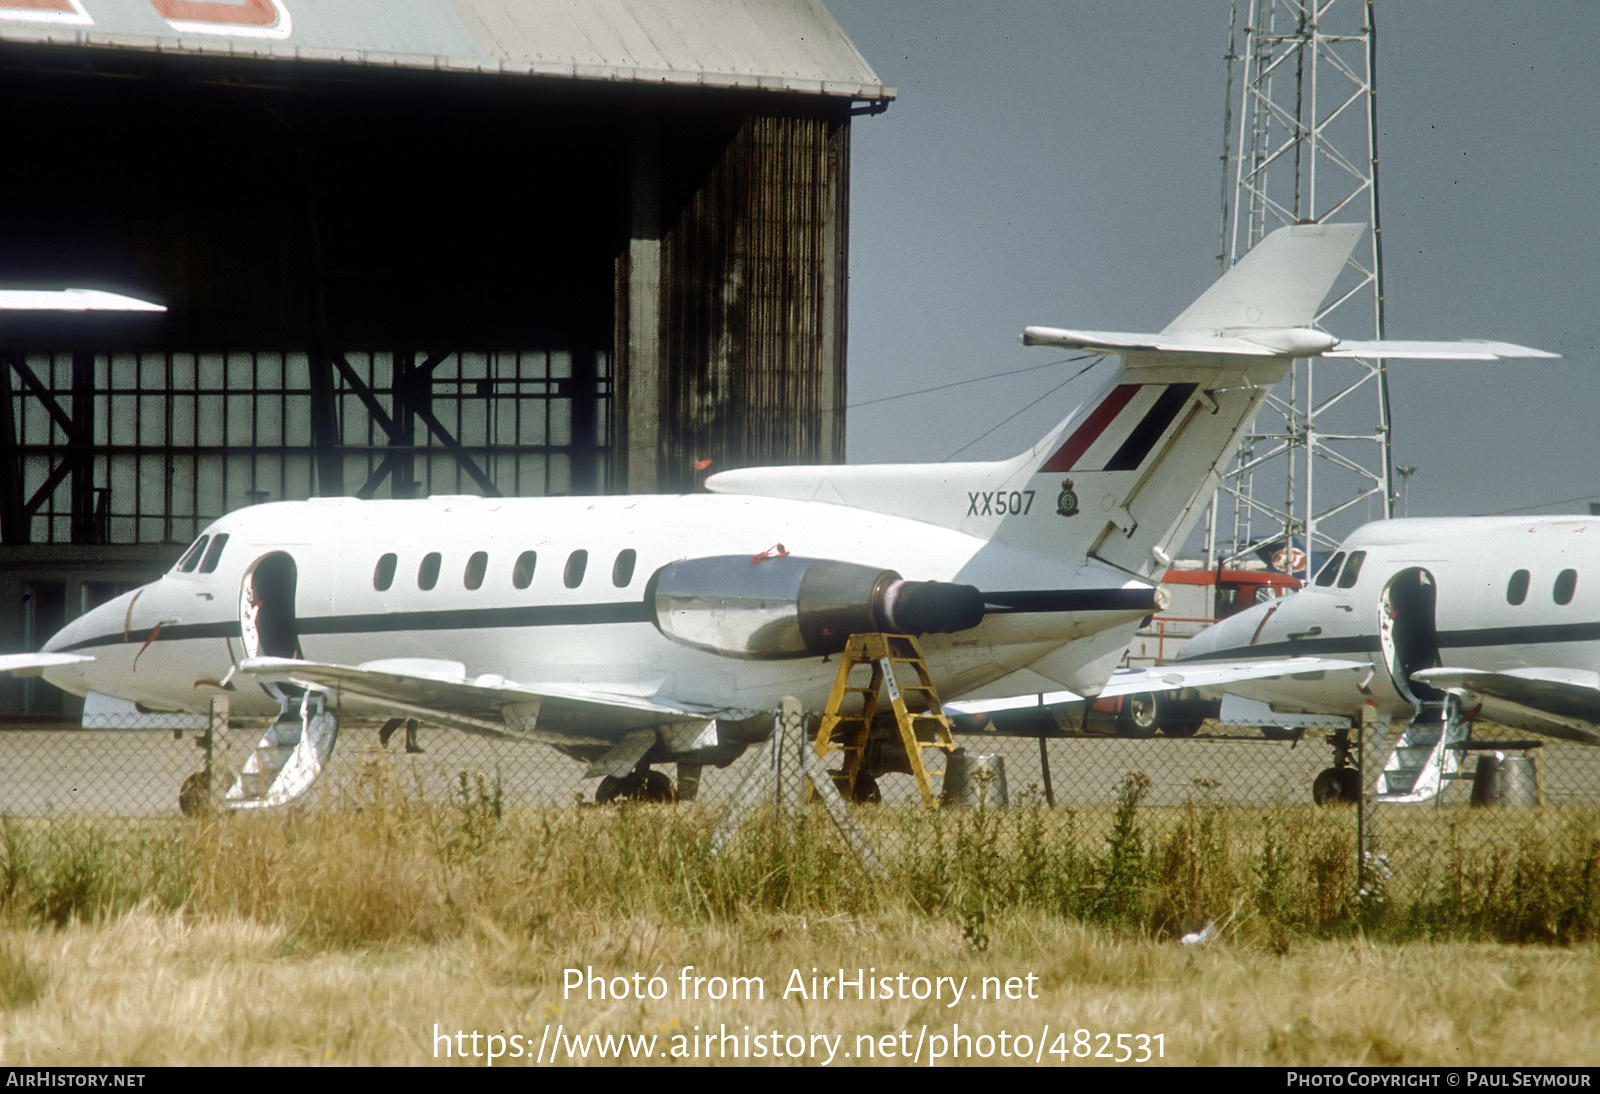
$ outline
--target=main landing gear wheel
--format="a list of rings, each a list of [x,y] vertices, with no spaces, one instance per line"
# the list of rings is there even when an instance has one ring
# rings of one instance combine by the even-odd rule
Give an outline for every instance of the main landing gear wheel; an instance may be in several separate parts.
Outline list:
[[[1162,723],[1160,729],[1163,735],[1170,738],[1184,738],[1193,737],[1200,730],[1205,718],[1190,718],[1188,719],[1171,719]]]
[[[1156,733],[1160,720],[1159,698],[1154,694],[1125,695],[1118,717],[1118,736],[1133,738],[1148,738]]]
[[[1361,798],[1361,790],[1359,774],[1355,768],[1327,768],[1318,774],[1313,782],[1312,793],[1315,804],[1322,805],[1359,802]]]
[[[616,802],[672,803],[676,798],[671,780],[663,773],[652,769],[642,772],[636,772],[624,777],[606,776],[596,789],[595,798],[598,805]]]
[[[181,785],[179,795],[179,805],[181,814],[190,817],[202,815],[211,811],[210,779],[205,771],[197,771],[186,777]]]
[[[834,783],[841,796],[853,804],[881,804],[882,798],[881,791],[873,777],[858,774],[853,793],[849,792],[843,772],[831,772]]]

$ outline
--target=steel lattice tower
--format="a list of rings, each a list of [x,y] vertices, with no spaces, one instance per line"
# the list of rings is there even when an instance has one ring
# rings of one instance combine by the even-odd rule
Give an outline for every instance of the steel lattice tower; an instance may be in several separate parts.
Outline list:
[[[1308,222],[1365,222],[1370,228],[1317,320],[1345,338],[1384,337],[1376,139],[1375,29],[1372,0],[1232,0],[1224,163],[1221,258],[1224,270],[1280,225]],[[1382,360],[1298,360],[1286,381],[1268,397],[1213,502],[1207,532],[1207,563],[1216,567],[1250,555],[1259,543],[1279,539],[1304,543],[1306,557],[1294,571],[1308,578],[1312,556],[1326,553],[1359,522],[1392,515],[1392,471],[1387,383]]]

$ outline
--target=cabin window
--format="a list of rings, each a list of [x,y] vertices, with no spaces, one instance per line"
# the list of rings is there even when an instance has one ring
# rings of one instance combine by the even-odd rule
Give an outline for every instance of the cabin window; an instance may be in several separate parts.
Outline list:
[[[182,557],[175,568],[178,572],[189,573],[194,570],[207,546],[210,536],[204,534],[195,543]]]
[[[564,583],[568,589],[577,588],[582,582],[585,574],[587,561],[587,550],[577,550],[572,553],[567,561],[564,573]]]
[[[1366,554],[1363,550],[1351,553],[1344,566],[1337,583],[1337,587],[1341,589],[1347,589],[1356,585]]]
[[[487,570],[488,558],[487,553],[479,550],[471,555],[466,565],[463,576],[464,585],[469,590],[476,590],[481,587]]]
[[[1530,572],[1525,569],[1519,569],[1512,574],[1507,584],[1506,595],[1507,602],[1512,605],[1520,605],[1524,602],[1529,589],[1530,579]]]
[[[380,557],[374,570],[373,581],[374,588],[378,591],[387,591],[391,586],[396,572],[397,562],[397,556],[393,553],[386,553]]]
[[[1345,558],[1345,552],[1338,552],[1327,561],[1315,578],[1315,585],[1324,587],[1331,586],[1337,578],[1340,568]]]
[[[1569,604],[1573,600],[1577,578],[1577,572],[1573,569],[1567,569],[1560,572],[1555,581],[1553,589],[1553,598],[1556,604],[1561,605]]]
[[[437,552],[430,552],[424,556],[419,568],[418,575],[418,587],[425,591],[431,590],[435,587],[440,573],[441,555]]]
[[[215,571],[224,548],[229,538],[229,534],[223,533],[215,536],[199,567],[199,573],[211,573]]]
[[[528,588],[534,576],[537,557],[537,553],[533,551],[525,551],[519,555],[515,563],[512,576],[514,587],[520,590]]]
[[[613,584],[619,588],[624,588],[629,585],[634,574],[636,563],[636,551],[632,549],[624,549],[617,557],[614,563],[612,576]]]

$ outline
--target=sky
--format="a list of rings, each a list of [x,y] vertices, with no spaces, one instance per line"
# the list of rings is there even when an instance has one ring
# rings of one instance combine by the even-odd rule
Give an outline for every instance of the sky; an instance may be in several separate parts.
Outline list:
[[[825,0],[828,9],[897,98],[882,115],[857,117],[852,130],[848,458],[851,462],[999,458],[1031,445],[1088,393],[1083,381],[1060,388],[1067,364],[899,399],[886,397],[1050,363],[1050,349],[1020,347],[1016,338],[1025,324],[1158,331],[1219,273],[1229,0],[1147,0],[1142,3],[1028,0]],[[1414,466],[1404,504],[1410,516],[1583,511],[1600,496],[1596,418],[1600,405],[1600,211],[1600,5],[1584,0],[1522,5],[1476,0],[1446,4],[1376,2],[1380,186],[1388,338],[1490,338],[1561,353],[1562,360],[1503,363],[1395,362],[1389,372],[1394,463]],[[1370,320],[1347,337],[1372,337]]]

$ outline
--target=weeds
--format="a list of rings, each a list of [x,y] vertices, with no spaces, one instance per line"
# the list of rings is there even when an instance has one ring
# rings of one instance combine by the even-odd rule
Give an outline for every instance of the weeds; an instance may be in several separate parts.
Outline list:
[[[1025,792],[1006,810],[863,809],[856,814],[891,880],[869,880],[825,816],[751,817],[728,847],[713,847],[714,811],[650,805],[611,809],[507,810],[499,779],[463,773],[445,804],[414,801],[392,782],[373,780],[353,808],[326,807],[297,814],[124,823],[0,821],[0,927],[95,922],[143,906],[158,914],[237,917],[282,927],[291,946],[340,948],[449,939],[487,924],[513,938],[554,938],[584,922],[620,919],[706,929],[757,913],[821,918],[883,915],[952,923],[972,950],[982,950],[1004,916],[1022,912],[1161,937],[1184,933],[1210,921],[1285,953],[1291,941],[1362,934],[1381,939],[1577,942],[1600,939],[1600,811],[1551,809],[1512,814],[1384,812],[1384,860],[1368,860],[1365,896],[1358,893],[1354,839],[1346,816],[1299,805],[1267,809],[1218,805],[1204,784],[1184,806],[1148,807],[1149,778],[1135,771],[1124,780],[1113,808],[1050,809]]]

